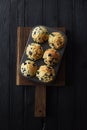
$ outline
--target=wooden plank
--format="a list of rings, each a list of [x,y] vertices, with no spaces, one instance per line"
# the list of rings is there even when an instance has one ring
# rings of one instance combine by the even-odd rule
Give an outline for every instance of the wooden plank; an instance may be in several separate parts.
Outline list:
[[[10,57],[9,56],[9,50],[10,52],[9,47],[9,22],[10,24],[9,17],[10,1],[10,0],[7,1],[3,0],[4,1],[0,1],[0,130],[8,130],[9,122],[9,61]]]
[[[10,37],[9,35],[10,41],[10,47],[9,45],[10,53],[9,51],[10,59],[10,66],[9,70],[10,74],[10,85],[9,83],[10,89],[10,93],[9,98],[10,96],[9,110],[10,108],[9,113],[10,117],[9,122],[9,129],[15,130],[16,128],[16,130],[20,129],[23,130],[24,122],[24,118],[23,120],[24,114],[23,116],[24,105],[23,107],[24,103],[24,94],[23,87],[17,88],[16,83],[15,85],[16,77],[15,79],[16,75],[16,48],[17,32],[17,27],[19,23],[20,25],[24,26],[24,16],[22,12],[24,12],[23,3],[24,5],[23,1],[25,0],[17,0],[19,1],[15,0],[10,0],[10,11],[9,9],[10,15]],[[19,21],[20,20],[22,21]]]
[[[21,27],[25,26],[25,2],[24,1],[26,0],[18,0],[17,3],[17,17],[16,15],[17,19],[17,26],[23,26]]]
[[[73,58],[74,56],[73,61],[74,62],[76,63],[72,65],[74,66],[73,70],[74,80],[73,78],[74,84],[75,92],[74,107],[75,105],[74,116],[74,123],[73,121],[74,126],[73,129],[87,129],[87,34],[86,36],[87,32],[87,28],[86,30],[87,22],[87,14],[86,16],[87,8],[87,1],[85,0],[78,0],[76,1],[74,0],[73,7],[74,11],[73,12],[73,26],[76,28],[73,28],[73,49],[74,51]]]
[[[59,0],[58,3],[59,6],[58,11],[59,11],[58,14],[59,14],[58,21],[58,25],[61,26],[65,26],[67,28],[66,33],[67,31],[68,41],[67,47],[66,50],[66,86],[62,87],[63,88],[58,88],[57,93],[58,97],[57,98],[57,109],[58,127],[59,130],[68,129],[66,130],[75,129],[73,128],[75,119],[74,117],[75,115],[75,98],[76,92],[75,88],[73,84],[73,77],[76,75],[72,75],[74,70],[72,69],[74,68],[72,68],[74,64],[75,64],[77,63],[72,61],[72,56],[74,60],[74,58],[72,54],[73,53],[74,55],[75,50],[73,50],[73,46],[74,42],[76,44],[73,40],[73,34],[74,36],[73,29],[75,29],[75,27],[73,23],[74,21],[73,10],[74,12],[73,3],[75,1],[65,0],[67,1],[63,0],[59,1],[61,0]]]
[[[35,117],[45,117],[46,115],[46,86],[36,86],[35,91]]]
[[[17,36],[18,34],[17,47],[17,64],[16,69],[17,67],[16,72],[16,85],[32,85],[30,86],[35,85],[35,83],[29,80],[21,75],[19,69],[20,65],[20,61],[25,47],[29,34],[29,33],[31,29],[32,28],[26,27],[18,27]],[[55,83],[51,84],[54,86],[61,86],[65,84],[65,57],[63,57],[63,58],[60,69],[58,75],[57,80],[56,78]],[[60,29],[58,30],[65,31],[65,28],[57,28]]]
[[[25,0],[26,7],[25,10],[25,25],[29,27],[32,27],[37,25],[41,25],[42,23],[43,14],[42,9],[43,11],[42,3],[43,5],[43,0],[37,0],[37,2],[30,0]]]
[[[51,0],[51,2],[50,4],[50,0],[46,0],[48,1],[44,0],[43,3],[43,24],[49,27],[59,27],[58,24],[58,16],[59,18],[58,13],[59,13],[58,8],[58,0]],[[54,14],[54,12],[55,12],[55,13]]]

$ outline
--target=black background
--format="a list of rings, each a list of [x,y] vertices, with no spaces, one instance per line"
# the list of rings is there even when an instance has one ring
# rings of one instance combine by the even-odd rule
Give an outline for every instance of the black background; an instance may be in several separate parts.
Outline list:
[[[35,87],[28,86],[24,87],[23,86],[17,87],[15,84],[15,76],[16,56],[16,52],[17,30],[17,26],[33,26],[41,24],[48,26],[55,27],[63,26],[66,27],[67,31],[68,40],[68,44],[66,52],[67,53],[66,58],[66,79],[67,85],[59,88],[57,87],[51,87],[53,86],[47,88],[47,110],[46,125],[45,130],[87,130],[87,54],[86,56],[87,50],[87,0],[0,0],[0,130],[9,130],[10,128],[13,130],[42,130],[43,118],[34,118],[34,101]]]

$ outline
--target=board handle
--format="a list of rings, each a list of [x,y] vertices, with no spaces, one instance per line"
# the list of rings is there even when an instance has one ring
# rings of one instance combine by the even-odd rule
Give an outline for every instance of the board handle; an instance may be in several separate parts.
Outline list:
[[[46,86],[35,86],[35,117],[45,117],[46,115]]]

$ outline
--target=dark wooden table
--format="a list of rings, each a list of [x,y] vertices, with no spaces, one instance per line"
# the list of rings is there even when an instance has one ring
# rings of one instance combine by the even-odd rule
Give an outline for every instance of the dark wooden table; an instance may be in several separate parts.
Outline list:
[[[59,88],[55,88],[52,86],[47,88],[47,116],[45,120],[45,130],[87,130],[87,28],[86,30],[87,24],[87,0],[4,0],[0,2],[0,59],[0,130],[9,130],[10,128],[13,130],[42,130],[43,118],[34,118],[33,115],[34,111],[35,87],[24,87],[22,86],[18,88],[15,81],[16,52],[17,32],[17,26],[34,26],[38,24],[43,24],[47,26],[57,27],[62,26],[66,27],[67,31],[68,38],[68,42],[66,60],[66,79],[67,85]]]

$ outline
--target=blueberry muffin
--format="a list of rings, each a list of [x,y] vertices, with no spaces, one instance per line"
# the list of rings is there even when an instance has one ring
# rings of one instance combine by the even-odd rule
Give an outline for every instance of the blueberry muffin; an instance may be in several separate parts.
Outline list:
[[[43,57],[44,61],[47,65],[52,66],[59,62],[60,60],[60,55],[55,49],[49,48],[51,49],[47,49],[44,53]]]
[[[36,74],[36,77],[41,81],[46,83],[50,82],[54,79],[55,75],[55,70],[51,67],[44,65],[40,66],[41,67],[37,70]]]
[[[65,43],[65,38],[63,34],[59,32],[53,32],[49,35],[48,42],[50,47],[55,49],[59,49],[63,47]]]
[[[21,64],[21,72],[23,75],[23,76],[27,77],[31,77],[35,76],[37,69],[37,67],[34,61],[28,60],[25,61],[25,62]]]
[[[43,56],[43,50],[41,46],[42,45],[40,45],[36,43],[32,43],[28,45],[26,49],[26,54],[28,57],[30,59],[35,61],[39,59]]]
[[[42,26],[38,26],[34,28],[32,32],[32,37],[34,41],[38,43],[42,43],[48,40],[48,32],[46,28],[47,27]]]

